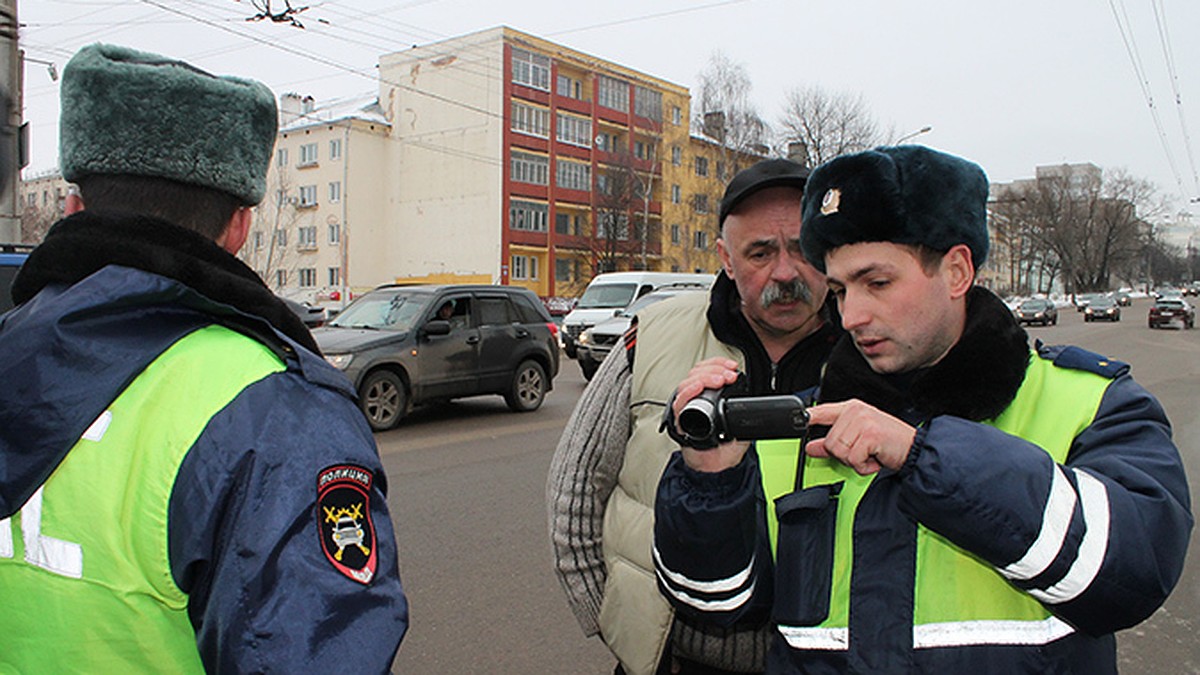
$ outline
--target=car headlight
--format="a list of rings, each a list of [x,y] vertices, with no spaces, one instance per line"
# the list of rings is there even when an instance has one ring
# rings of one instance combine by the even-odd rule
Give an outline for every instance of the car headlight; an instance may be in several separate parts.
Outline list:
[[[591,330],[582,332],[577,340],[580,345],[586,345],[590,343],[592,337]]]
[[[353,354],[326,354],[324,357],[327,362],[334,367],[340,370],[345,370],[350,364],[353,358]]]

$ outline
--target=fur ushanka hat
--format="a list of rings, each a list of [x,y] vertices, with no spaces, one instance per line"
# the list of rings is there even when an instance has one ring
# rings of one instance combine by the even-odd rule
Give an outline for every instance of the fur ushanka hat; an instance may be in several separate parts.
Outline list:
[[[839,246],[862,242],[886,242],[921,245],[937,251],[945,251],[958,244],[965,244],[971,249],[974,266],[977,270],[986,259],[989,245],[986,221],[988,181],[983,170],[972,162],[922,146],[907,145],[878,148],[833,159],[816,168],[809,176],[802,204],[801,247],[808,261],[824,273],[826,252]]]
[[[181,61],[117,46],[94,44],[82,48],[64,67],[61,89],[60,158],[64,179],[73,182],[92,174],[128,174],[163,178],[219,190],[236,196],[248,205],[258,204],[265,193],[265,180],[277,131],[277,113],[274,95],[265,85],[251,80],[210,74]]]

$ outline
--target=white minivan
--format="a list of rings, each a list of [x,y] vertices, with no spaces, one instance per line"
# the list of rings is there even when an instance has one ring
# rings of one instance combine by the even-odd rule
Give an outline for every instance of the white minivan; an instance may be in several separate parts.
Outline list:
[[[599,322],[615,316],[637,299],[656,288],[667,284],[696,283],[711,285],[715,278],[714,274],[633,271],[602,273],[593,278],[573,310],[563,320],[562,339],[566,355],[576,359],[578,338],[583,331]]]

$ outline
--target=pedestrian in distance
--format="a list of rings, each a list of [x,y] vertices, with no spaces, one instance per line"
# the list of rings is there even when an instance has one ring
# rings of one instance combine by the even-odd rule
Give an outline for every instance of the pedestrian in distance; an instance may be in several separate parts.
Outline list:
[[[343,376],[324,362],[302,321],[235,255],[248,236],[253,206],[262,199],[277,128],[276,100],[266,86],[247,79],[214,76],[182,61],[116,46],[92,45],[81,49],[64,68],[61,87],[60,160],[64,178],[77,184],[66,211],[25,263],[11,289],[16,306],[0,322],[0,538],[0,672],[350,672],[387,673],[409,622],[383,474],[375,443]]]
[[[680,446],[658,431],[668,400],[677,383],[699,362],[727,361],[745,372],[745,394],[791,392],[816,386],[822,365],[841,332],[826,310],[827,291],[823,276],[804,259],[800,249],[800,201],[808,170],[786,159],[763,160],[733,176],[720,203],[718,251],[723,265],[709,293],[686,293],[647,307],[636,316],[622,343],[602,364],[568,420],[552,461],[547,490],[550,532],[557,574],[586,636],[599,634],[618,660],[617,671],[633,674],[762,672],[770,632],[762,620],[718,629],[677,617],[655,586],[651,553],[654,490],[667,459]]]
[[[1180,577],[1193,521],[1187,482],[1166,416],[1156,399],[1131,379],[1127,365],[1074,347],[1033,346],[1002,301],[973,281],[989,250],[986,223],[987,181],[982,169],[969,161],[921,146],[897,146],[839,157],[815,169],[805,190],[803,252],[826,275],[847,332],[829,358],[804,440],[726,443],[708,452],[685,448],[673,458],[658,488],[655,541],[659,583],[680,613],[719,624],[768,614],[777,629],[767,667],[771,673],[1115,673],[1115,631],[1141,623],[1161,605]],[[798,457],[795,489],[764,503],[755,483],[762,455],[786,451]],[[733,380],[732,368],[695,369],[679,386],[675,413],[695,394]],[[768,526],[763,506],[775,513]]]

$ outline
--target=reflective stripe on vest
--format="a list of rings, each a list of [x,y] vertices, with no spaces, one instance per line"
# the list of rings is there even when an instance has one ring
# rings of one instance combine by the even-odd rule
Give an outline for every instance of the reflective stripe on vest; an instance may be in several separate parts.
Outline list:
[[[150,364],[98,418],[18,515],[0,522],[0,654],[0,672],[203,672],[187,611],[187,596],[175,585],[169,562],[167,515],[170,497],[180,464],[210,420],[249,385],[285,367],[264,345],[223,327],[209,326],[183,337]]]
[[[917,526],[913,643],[916,648],[948,647],[972,645],[1042,645],[1071,634],[1072,628],[1049,613],[1035,597],[1012,586],[996,569],[965,552],[931,530]],[[1011,405],[999,417],[984,423],[1044,448],[1057,464],[1063,463],[1075,437],[1092,422],[1110,380],[1088,372],[1058,368],[1034,353],[1024,381]],[[782,626],[777,627],[792,648],[802,650],[847,650],[851,638],[848,634],[851,580],[854,547],[853,528],[857,506],[876,476],[864,477],[831,459],[806,458],[803,487],[842,483],[837,506],[834,556],[829,613],[818,627]],[[756,443],[765,484],[771,482],[771,496],[793,480],[799,440],[760,442]],[[1015,577],[1014,568],[1032,569],[1058,550],[1051,535],[1044,547],[1041,536],[1025,559],[1003,570]],[[1065,507],[1053,488],[1047,512]],[[774,553],[777,523],[770,522]],[[1082,485],[1090,477],[1080,473]]]

